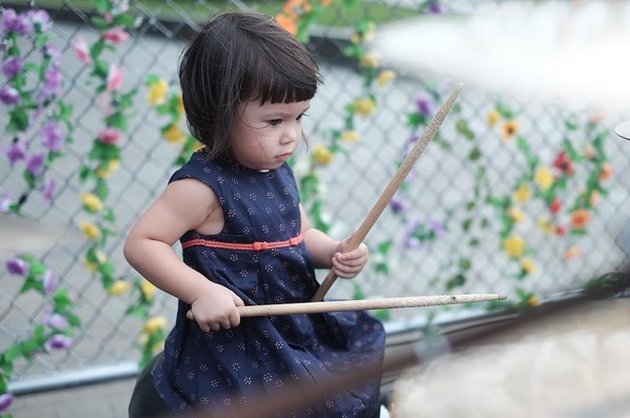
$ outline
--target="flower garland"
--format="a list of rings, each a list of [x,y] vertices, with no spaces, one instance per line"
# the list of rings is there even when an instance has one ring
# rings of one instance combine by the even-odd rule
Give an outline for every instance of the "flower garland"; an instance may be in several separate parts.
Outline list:
[[[94,0],[96,15],[92,17],[91,22],[99,31],[99,37],[90,47],[81,36],[74,39],[74,48],[78,59],[85,65],[91,66],[92,70],[90,75],[96,82],[97,101],[103,108],[105,115],[103,127],[93,141],[88,156],[89,163],[82,166],[80,172],[80,178],[83,182],[92,181],[92,189],[81,194],[83,211],[93,219],[82,219],[79,223],[81,229],[90,241],[85,257],[87,267],[100,277],[101,284],[108,294],[115,297],[124,295],[132,291],[136,293],[136,301],[127,309],[126,313],[148,321],[150,317],[150,309],[153,303],[154,286],[140,277],[129,280],[117,274],[115,265],[110,261],[104,251],[109,236],[115,233],[112,227],[116,219],[114,210],[106,204],[109,193],[108,181],[120,166],[121,152],[120,144],[124,139],[136,89],[125,92],[121,92],[125,76],[118,64],[103,57],[105,51],[113,51],[132,37],[129,31],[136,26],[136,20],[128,13],[128,2],[124,0]],[[164,337],[156,327],[144,327],[142,331],[150,337],[146,340],[142,339],[141,346],[143,353],[140,365],[145,365],[149,360],[146,355],[148,343],[153,353],[159,341],[163,341]]]
[[[73,303],[66,289],[59,288],[55,274],[43,263],[31,254],[25,253],[6,261],[6,270],[11,275],[20,277],[24,280],[19,295],[32,291],[41,294],[46,304],[41,322],[34,327],[31,336],[14,343],[0,353],[0,416],[11,417],[3,414],[8,411],[14,399],[14,395],[8,391],[8,385],[14,369],[15,362],[21,358],[30,362],[35,355],[63,349],[67,349],[71,346],[74,333],[81,325],[80,319],[72,310]]]
[[[0,42],[2,46],[2,73],[6,80],[5,84],[0,87],[0,103],[8,108],[8,120],[5,131],[11,142],[3,152],[12,168],[24,163],[23,179],[26,183],[26,189],[16,199],[7,193],[3,194],[0,212],[11,211],[18,214],[33,191],[37,190],[42,192],[45,200],[49,202],[53,200],[57,186],[55,178],[47,178],[47,172],[55,160],[62,156],[64,146],[71,141],[70,134],[73,128],[71,123],[72,107],[66,104],[60,97],[63,87],[63,76],[60,69],[61,51],[57,46],[50,42],[48,31],[53,23],[45,10],[31,10],[21,14],[12,9],[6,9],[0,22]],[[40,52],[41,58],[36,57],[34,53],[22,54],[22,48],[28,44],[31,50]]]

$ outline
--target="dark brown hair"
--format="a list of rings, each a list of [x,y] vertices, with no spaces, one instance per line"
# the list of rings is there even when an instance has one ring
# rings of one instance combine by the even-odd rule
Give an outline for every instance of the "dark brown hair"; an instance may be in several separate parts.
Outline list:
[[[184,106],[190,131],[205,146],[210,158],[229,157],[231,153],[229,135],[239,106],[245,101],[258,100],[263,104],[267,102],[276,103],[288,103],[313,99],[321,79],[317,65],[311,53],[292,35],[270,17],[263,14],[247,12],[218,14],[202,27],[182,54],[179,67],[179,74]]]

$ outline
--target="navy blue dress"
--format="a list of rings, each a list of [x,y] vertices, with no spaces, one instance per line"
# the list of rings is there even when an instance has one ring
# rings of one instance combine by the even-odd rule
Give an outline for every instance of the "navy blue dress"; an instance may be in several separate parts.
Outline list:
[[[206,333],[201,330],[195,321],[186,320],[185,313],[191,306],[180,301],[175,325],[166,340],[164,354],[152,371],[155,388],[172,410],[179,411],[195,408],[219,409],[251,403],[261,390],[268,396],[282,396],[282,389],[297,383],[322,383],[334,373],[355,370],[360,366],[382,362],[385,336],[382,323],[362,311],[308,315],[302,314],[248,318],[242,318],[239,327]],[[305,244],[298,239],[301,228],[298,190],[292,171],[287,164],[268,172],[250,170],[234,162],[208,160],[203,152],[199,152],[171,177],[171,181],[189,178],[197,179],[212,189],[218,198],[224,214],[224,228],[219,234],[210,236],[191,231],[181,237],[184,262],[211,280],[233,290],[247,305],[301,302],[309,301],[319,286]],[[325,402],[294,413],[295,417],[376,417],[379,409],[379,380],[375,379]],[[288,241],[287,247],[269,249],[259,246],[254,250],[216,248],[216,242],[240,244]]]

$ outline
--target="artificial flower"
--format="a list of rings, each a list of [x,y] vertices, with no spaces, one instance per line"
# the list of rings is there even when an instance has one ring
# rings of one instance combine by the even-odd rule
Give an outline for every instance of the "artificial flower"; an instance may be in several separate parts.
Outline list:
[[[420,115],[428,117],[432,115],[435,111],[436,105],[432,95],[425,93],[421,93],[417,98],[415,102],[416,107],[417,111]]]
[[[99,133],[98,138],[101,142],[108,144],[114,145],[119,143],[123,135],[122,132],[117,129],[110,127],[104,129]]]
[[[91,222],[83,220],[84,221],[80,221],[80,227],[83,232],[89,239],[93,240],[97,240],[101,237],[102,233],[101,229],[95,224]]]
[[[149,301],[153,300],[156,289],[156,288],[152,283],[145,279],[144,279],[141,284],[141,290],[144,297],[147,301]]]
[[[565,251],[564,255],[564,259],[567,260],[578,258],[582,255],[582,250],[578,245],[574,245]]]
[[[11,9],[6,9],[2,15],[2,19],[0,23],[2,30],[2,34],[6,36],[8,34],[12,32],[22,35],[29,34],[33,32],[33,24],[26,16],[18,14],[15,10]]]
[[[561,173],[569,176],[573,175],[575,171],[573,162],[566,151],[561,151],[556,157],[553,163],[553,167],[560,171]]]
[[[295,19],[285,14],[280,13],[275,16],[275,19],[277,23],[290,33],[294,35],[298,34],[297,33],[297,25]]]
[[[536,264],[533,260],[528,258],[524,258],[523,260],[522,258],[520,265],[521,265],[521,269],[527,274],[533,274],[538,271],[538,267]]]
[[[47,269],[42,278],[42,281],[44,289],[44,293],[47,295],[51,294],[55,289],[57,284],[57,280],[56,276],[52,270],[48,269]]]
[[[533,294],[528,298],[527,305],[534,307],[538,306],[540,305],[540,301],[539,297],[535,294]]]
[[[102,211],[104,207],[104,205],[101,199],[93,193],[82,193],[81,196],[82,203],[85,210],[91,213],[96,213]]]
[[[4,394],[0,394],[0,412],[4,412],[8,411],[14,399],[14,395],[10,393],[2,393]]]
[[[129,38],[129,33],[122,27],[118,26],[109,29],[103,32],[102,37],[108,42],[112,44],[118,45],[126,42]]]
[[[380,64],[381,55],[377,52],[370,52],[360,57],[359,62],[360,66],[367,69],[372,69],[377,68]]]
[[[356,142],[360,140],[361,139],[361,135],[356,131],[352,130],[346,130],[348,131],[344,131],[341,135],[341,140],[348,142]]]
[[[26,145],[23,141],[19,141],[19,140],[12,143],[6,153],[6,155],[9,161],[10,165],[14,165],[17,162],[26,159],[27,153]]]
[[[555,197],[549,206],[549,209],[552,214],[556,215],[560,210],[562,206],[562,204],[561,200],[557,197]]]
[[[154,105],[158,105],[163,104],[166,100],[168,89],[169,87],[167,81],[161,78],[160,80],[150,85],[148,96],[148,100],[149,104]]]
[[[361,98],[354,101],[354,109],[357,115],[364,117],[367,117],[375,113],[376,109],[376,105],[375,101],[371,98]]]
[[[516,235],[512,235],[504,240],[503,246],[505,251],[509,257],[513,258],[517,258],[523,255],[525,248],[525,242],[522,237]]]
[[[119,66],[115,63],[111,63],[109,68],[106,85],[108,91],[113,91],[118,90],[121,86],[124,79],[124,75],[121,70]]]
[[[57,152],[61,151],[65,143],[67,137],[67,133],[66,129],[64,125],[58,122],[53,120],[46,123],[42,128],[40,133],[43,139],[43,144],[45,148],[52,152]]]
[[[119,169],[120,165],[120,160],[109,160],[104,162],[97,168],[96,172],[97,176],[103,179],[108,179]]]
[[[44,324],[52,328],[61,330],[67,328],[69,325],[68,319],[64,316],[58,313],[52,312],[46,312],[44,320]]]
[[[523,221],[527,218],[526,214],[518,207],[514,207],[516,206],[510,208],[508,212],[508,216],[511,218],[514,223],[519,223]]]
[[[527,184],[523,183],[521,183],[516,191],[513,195],[513,198],[516,202],[520,203],[524,203],[530,200],[532,193],[530,188]]]
[[[143,332],[150,334],[161,331],[166,327],[167,321],[164,316],[155,316],[151,318],[144,322],[143,328]]]
[[[614,170],[612,165],[608,162],[607,162],[602,165],[601,170],[599,177],[600,181],[603,181],[611,179],[613,175]]]
[[[498,110],[494,109],[492,109],[488,114],[487,119],[489,126],[494,127],[500,119],[501,115]]]
[[[595,190],[594,189],[591,193],[591,195],[589,201],[590,206],[593,207],[597,206],[601,201],[601,195],[599,191]]]
[[[6,266],[7,270],[10,274],[22,276],[27,276],[30,270],[30,265],[26,261],[19,257],[15,257],[10,259],[6,261]]]
[[[128,281],[122,280],[116,280],[109,289],[108,293],[113,296],[120,296],[127,293],[131,287],[131,285]]]
[[[540,167],[536,172],[534,176],[534,181],[540,189],[544,191],[550,188],[554,181],[554,177],[551,171],[548,167]]]
[[[14,88],[10,86],[6,85],[0,88],[0,100],[3,104],[11,106],[19,104],[21,101],[21,97],[18,91]]]
[[[43,153],[39,153],[32,156],[28,159],[27,165],[27,169],[33,176],[37,177],[41,176],[44,172],[45,168],[45,163],[46,159]]]
[[[504,141],[507,141],[512,139],[517,133],[519,129],[519,124],[518,122],[513,120],[509,120],[504,123],[502,133],[502,137]]]
[[[24,68],[24,63],[20,57],[12,57],[5,62],[2,68],[2,72],[8,79],[12,79],[18,74],[22,72]]]
[[[547,217],[542,217],[538,219],[538,225],[539,227],[544,233],[549,234],[555,234],[556,232],[556,228],[552,221]]]
[[[591,212],[587,209],[581,208],[572,212],[571,217],[571,228],[577,230],[581,230],[585,228],[589,222],[591,218]]]
[[[333,159],[333,154],[328,148],[320,144],[315,147],[313,154],[315,162],[319,165],[325,166],[331,163]]]
[[[170,143],[175,144],[180,144],[186,141],[186,135],[181,129],[178,123],[171,123],[168,128],[163,131],[163,135],[166,140]]]
[[[81,36],[77,36],[74,41],[73,46],[75,52],[79,60],[83,63],[88,65],[92,63],[92,59],[90,54],[88,45],[85,39]]]
[[[394,80],[396,79],[396,74],[394,71],[390,70],[382,70],[378,75],[376,79],[376,82],[379,87],[384,87],[388,85]]]
[[[66,349],[70,347],[72,343],[72,339],[65,335],[60,334],[56,334],[49,338],[46,344],[49,349]]]

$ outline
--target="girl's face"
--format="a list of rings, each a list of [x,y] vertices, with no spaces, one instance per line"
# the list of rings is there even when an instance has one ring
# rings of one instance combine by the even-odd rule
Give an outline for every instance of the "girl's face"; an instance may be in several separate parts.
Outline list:
[[[266,103],[261,105],[259,101],[250,101],[242,104],[237,115],[230,137],[230,141],[234,157],[241,165],[256,170],[271,170],[279,167],[295,152],[301,143],[302,135],[302,119],[310,104],[310,100],[298,102],[288,103]]]

